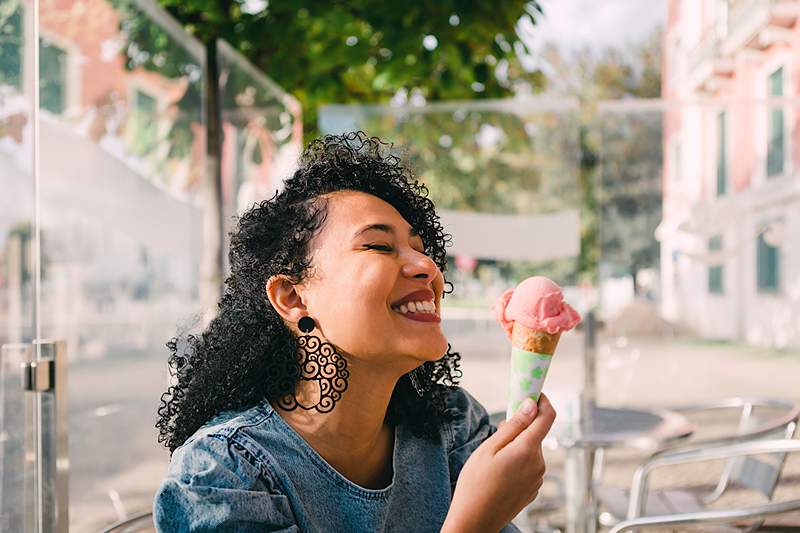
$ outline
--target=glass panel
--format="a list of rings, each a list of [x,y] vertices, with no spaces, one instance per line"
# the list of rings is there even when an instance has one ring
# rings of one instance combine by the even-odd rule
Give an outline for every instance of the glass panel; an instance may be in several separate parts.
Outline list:
[[[597,360],[599,401],[606,404],[670,405],[700,403],[729,396],[790,396],[795,387],[788,378],[776,381],[747,379],[754,371],[762,375],[781,374],[775,361],[761,356],[768,351],[796,352],[800,347],[800,331],[797,327],[800,299],[791,289],[800,279],[800,270],[794,236],[800,231],[800,205],[793,191],[798,179],[796,172],[767,180],[766,170],[770,101],[708,99],[703,101],[620,101],[600,103],[594,129],[603,140],[598,155],[602,171],[598,197],[600,205],[599,313],[605,326],[600,335]],[[725,195],[717,195],[718,126],[723,119],[727,154]],[[781,106],[786,117],[798,117],[800,101],[786,99]],[[798,141],[796,119],[786,125],[785,143]],[[797,168],[798,156],[793,147],[785,153],[788,168]],[[678,169],[674,157],[666,157],[676,144],[682,148]],[[680,399],[671,396],[675,390],[664,383],[681,383]],[[758,371],[728,363],[743,358]],[[686,368],[692,368],[692,380],[685,380]],[[707,389],[707,383],[716,383],[713,396]],[[643,252],[656,250],[645,262]]]
[[[409,164],[427,188],[445,227],[454,239],[448,250],[445,278],[454,285],[452,293],[445,295],[442,304],[443,328],[452,347],[462,355],[463,385],[491,411],[505,410],[504,399],[497,391],[507,388],[511,345],[494,319],[491,307],[501,293],[531,275],[547,275],[562,286],[570,302],[584,311],[582,276],[582,239],[593,239],[586,211],[580,208],[586,182],[580,166],[578,105],[576,101],[541,98],[522,98],[513,101],[436,103],[419,106],[324,106],[320,113],[321,129],[326,133],[361,130],[396,144],[396,152]],[[559,353],[580,354],[580,334],[561,337]],[[563,375],[573,386],[580,386],[581,373]]]
[[[662,128],[660,111],[648,112],[621,112],[604,114],[602,120],[603,128],[600,142],[602,159],[598,196],[601,224],[599,228],[601,256],[600,269],[601,274],[621,278],[629,276],[633,293],[649,297],[648,293],[656,289],[649,284],[642,285],[641,273],[647,277],[659,262],[659,248],[652,236],[661,218],[661,204]]]
[[[775,72],[770,75],[769,82],[769,96],[783,96],[783,67],[779,67]]]
[[[299,102],[284,91],[224,42],[218,41],[223,140],[221,168],[225,229],[225,236],[233,229],[235,218],[254,203],[271,197],[282,188],[282,181],[293,172],[302,147],[302,121]]]
[[[34,434],[35,407],[32,395],[23,392],[21,388],[22,375],[21,364],[33,360],[33,352],[29,344],[3,344],[0,353],[0,530],[5,531],[30,531],[35,523],[35,508],[34,497],[35,467],[33,459],[35,455]]]
[[[771,230],[768,229],[758,235],[757,240],[757,280],[759,292],[776,292],[779,288],[779,247],[768,244],[765,234]]]
[[[158,443],[154,426],[159,400],[167,385],[165,342],[175,333],[176,326],[201,311],[198,296],[200,255],[203,247],[203,212],[201,197],[204,172],[203,48],[150,2],[118,0],[83,2],[39,1],[42,40],[42,107],[53,107],[41,115],[40,203],[43,264],[41,278],[42,336],[65,341],[69,360],[69,464],[70,532],[93,531],[152,507],[152,496],[164,474],[169,455]],[[44,57],[54,68],[45,73]]]
[[[767,175],[772,176],[782,174],[784,170],[785,147],[784,114],[784,108],[773,108],[769,110],[769,126],[767,153]],[[775,97],[783,96],[783,68],[781,67],[772,74],[769,79],[769,95]]]
[[[34,318],[34,215],[33,82],[32,69],[35,44],[32,13],[21,2],[5,2],[0,9],[0,314],[0,449],[0,531],[24,531],[32,526],[33,508],[33,407],[30,396],[22,392],[20,364],[33,358],[30,342],[35,335]]]
[[[770,124],[769,135],[768,155],[767,159],[768,167],[768,176],[780,175],[783,171],[784,163],[784,111],[781,109],[771,109],[769,117]]]
[[[40,39],[40,104],[41,108],[55,114],[61,114],[66,106],[66,70],[67,52],[45,39]]]
[[[718,294],[723,292],[723,287],[724,265],[715,265],[708,268],[708,289],[710,293]],[[722,237],[718,235],[710,238],[708,244],[708,248],[709,252],[717,252],[722,251]]]

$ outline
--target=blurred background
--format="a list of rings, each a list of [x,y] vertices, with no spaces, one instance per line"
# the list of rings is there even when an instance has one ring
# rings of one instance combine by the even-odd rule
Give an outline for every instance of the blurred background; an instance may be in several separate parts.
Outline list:
[[[601,484],[630,489],[634,470],[646,453],[672,445],[674,437],[741,436],[762,423],[792,438],[800,390],[800,0],[568,0],[408,3],[239,0],[0,0],[0,503],[0,531],[102,531],[148,512],[170,456],[157,442],[156,411],[168,380],[166,341],[177,332],[196,329],[213,315],[227,270],[227,234],[245,209],[281,189],[305,143],[321,134],[360,130],[389,140],[424,181],[453,240],[445,275],[455,288],[443,301],[443,328],[462,357],[463,385],[493,413],[505,410],[510,344],[492,317],[490,306],[502,292],[532,274],[553,277],[585,319],[581,329],[563,336],[545,388],[563,418],[547,451],[556,487],[550,507],[532,508],[517,519],[523,531],[591,531],[614,524],[612,505],[603,503]],[[750,420],[756,401],[733,403],[704,421],[685,414],[681,406],[744,398],[768,401],[773,410]],[[768,497],[800,498],[800,464],[779,460],[784,476]],[[664,480],[714,488],[722,463],[683,471]],[[800,528],[800,513],[770,514],[762,529],[782,532]],[[621,427],[592,417],[598,406],[623,417]],[[628,409],[661,418],[633,429]],[[663,430],[673,413],[683,430]],[[748,495],[734,494],[731,506],[744,507]]]

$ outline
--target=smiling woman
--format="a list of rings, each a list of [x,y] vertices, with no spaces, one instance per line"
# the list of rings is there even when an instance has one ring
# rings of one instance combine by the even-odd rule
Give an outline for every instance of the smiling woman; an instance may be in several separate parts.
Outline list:
[[[445,234],[425,189],[383,142],[360,133],[325,137],[310,144],[284,190],[243,214],[231,239],[231,272],[216,317],[202,334],[170,341],[173,384],[163,396],[158,421],[159,439],[173,452],[169,470],[155,498],[155,520],[159,531],[440,531],[443,527],[461,531],[498,531],[536,494],[543,474],[540,441],[554,416],[546,401],[532,424],[533,408],[500,432],[490,425],[485,409],[457,385],[459,353],[452,352],[440,326],[440,305],[445,293]],[[483,483],[482,487],[457,482],[463,470]]]

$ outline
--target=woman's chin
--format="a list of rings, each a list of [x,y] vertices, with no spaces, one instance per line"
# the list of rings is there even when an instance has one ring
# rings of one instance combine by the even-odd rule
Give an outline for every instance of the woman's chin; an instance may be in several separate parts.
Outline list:
[[[421,359],[425,362],[436,361],[442,358],[446,354],[448,347],[447,339],[443,335],[438,338],[420,347],[416,350],[414,352],[417,358]]]

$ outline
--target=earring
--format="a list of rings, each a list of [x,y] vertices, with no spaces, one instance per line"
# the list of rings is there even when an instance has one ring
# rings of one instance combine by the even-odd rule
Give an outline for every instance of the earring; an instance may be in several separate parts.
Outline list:
[[[408,373],[412,385],[418,396],[422,397],[430,389],[431,383],[432,371],[430,367],[427,363],[425,363]]]
[[[309,334],[315,329],[315,321],[309,316],[304,316],[298,322],[298,328],[304,333],[298,339],[300,379],[304,381],[317,381],[319,388],[319,399],[316,404],[306,405],[299,402],[294,393],[281,398],[278,403],[285,410],[293,410],[299,407],[305,410],[310,410],[314,409],[321,413],[328,412],[332,410],[336,402],[340,400],[347,387],[347,379],[349,375],[346,359],[340,355],[332,344],[323,341],[317,336]]]

